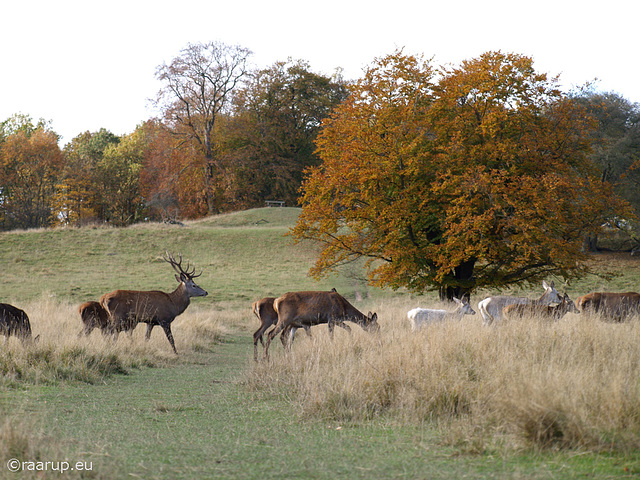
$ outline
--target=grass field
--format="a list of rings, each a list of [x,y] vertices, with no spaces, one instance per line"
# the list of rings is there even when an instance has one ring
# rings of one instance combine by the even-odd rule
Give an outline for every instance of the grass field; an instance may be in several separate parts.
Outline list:
[[[313,244],[292,245],[284,235],[297,216],[297,208],[271,208],[215,217],[181,226],[153,224],[117,229],[103,227],[0,233],[0,260],[5,267],[0,282],[0,300],[27,310],[40,343],[26,347],[14,338],[4,345],[0,359],[0,478],[368,478],[635,478],[640,475],[640,326],[637,321],[616,325],[570,314],[555,325],[525,321],[490,329],[480,327],[479,314],[458,323],[432,326],[411,335],[405,311],[416,306],[439,305],[432,294],[420,296],[367,288],[358,272],[346,271],[317,283],[306,275],[314,256]],[[131,338],[123,334],[115,345],[95,331],[89,338],[79,338],[78,304],[117,288],[172,290],[176,285],[171,268],[161,258],[165,251],[180,253],[204,272],[198,282],[210,295],[196,300],[172,325],[179,355],[175,358],[161,329],[156,329],[147,344],[140,326]],[[301,335],[288,356],[275,344],[271,362],[254,364],[251,335],[259,324],[250,311],[251,301],[287,291],[336,288],[363,311],[374,310],[380,316],[381,334],[373,337],[354,326],[352,336],[339,329],[333,342],[327,340],[326,327],[316,327],[311,338]],[[555,282],[572,297],[597,289],[616,291],[638,290],[640,261],[632,256],[594,255],[593,263],[618,275],[607,279],[591,276],[568,286]],[[89,471],[36,471],[45,461],[91,464]],[[5,466],[10,458],[18,459],[27,470],[15,475]],[[366,299],[354,301],[356,290]]]

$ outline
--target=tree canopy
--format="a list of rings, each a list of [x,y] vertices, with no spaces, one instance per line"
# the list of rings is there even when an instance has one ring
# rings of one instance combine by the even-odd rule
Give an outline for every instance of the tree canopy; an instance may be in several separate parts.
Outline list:
[[[225,171],[221,164],[214,130],[218,119],[230,106],[234,88],[247,73],[247,60],[251,53],[248,49],[235,45],[228,45],[221,42],[188,44],[170,64],[163,64],[157,68],[156,77],[164,84],[158,95],[157,104],[162,110],[165,120],[169,125],[172,132],[188,144],[189,148],[196,148],[201,159],[208,213],[217,213],[216,202],[216,182],[222,181]]]
[[[479,287],[496,287],[536,281],[553,273],[567,278],[583,273],[581,244],[585,234],[598,228],[609,215],[630,214],[626,204],[613,196],[610,185],[602,183],[588,155],[590,151],[589,131],[594,127],[583,108],[559,91],[555,80],[534,71],[532,58],[492,51],[458,66],[437,70],[428,61],[399,51],[375,61],[363,78],[350,87],[350,95],[325,123],[317,143],[322,165],[311,168],[302,188],[303,211],[292,233],[296,239],[320,240],[323,248],[311,273],[318,276],[360,257],[367,257],[370,279],[376,285],[420,291],[437,288],[448,297],[469,293]]]
[[[305,168],[320,163],[315,151],[315,141],[323,119],[347,96],[344,81],[338,76],[331,77],[312,72],[308,64],[300,60],[290,60],[286,62],[277,62],[270,67],[253,73],[235,96],[234,110],[222,132],[223,157],[234,180],[231,195],[239,206],[256,205],[262,199],[280,199],[291,205],[296,205],[299,187]]]
[[[52,225],[55,221],[55,213],[53,202],[57,178],[63,166],[64,158],[58,144],[58,135],[49,128],[47,122],[41,120],[35,125],[29,116],[17,115],[0,124],[0,229],[43,227]]]

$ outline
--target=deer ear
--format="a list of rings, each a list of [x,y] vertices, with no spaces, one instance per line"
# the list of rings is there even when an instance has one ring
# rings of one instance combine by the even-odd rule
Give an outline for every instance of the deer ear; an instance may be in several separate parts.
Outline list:
[[[176,275],[175,276],[176,280],[180,283],[184,282],[183,281],[181,277],[182,276]]]
[[[462,304],[464,302],[462,301],[456,297],[452,297],[454,301],[458,304]]]

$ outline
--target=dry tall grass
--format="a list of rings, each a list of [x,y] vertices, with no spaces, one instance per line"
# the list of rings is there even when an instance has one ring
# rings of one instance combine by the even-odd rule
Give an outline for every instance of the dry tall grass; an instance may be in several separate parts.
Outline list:
[[[339,329],[333,342],[329,340],[325,327],[314,327],[312,339],[298,338],[289,354],[278,352],[270,362],[257,363],[249,374],[249,384],[256,389],[286,395],[303,414],[350,422],[381,416],[396,421],[415,423],[430,421],[442,427],[447,441],[469,449],[481,449],[491,444],[517,448],[525,446],[624,450],[640,447],[640,323],[637,319],[623,324],[607,323],[570,313],[557,323],[529,319],[487,327],[482,326],[480,316],[467,316],[462,320],[427,326],[417,333],[411,333],[406,312],[415,305],[397,303],[377,306],[381,332],[372,336],[355,327],[351,336]]]
[[[16,338],[11,336],[0,351],[0,383],[9,386],[24,383],[54,383],[66,380],[74,380],[94,383],[112,374],[126,372],[131,368],[160,365],[177,360],[161,327],[156,327],[149,342],[144,341],[146,324],[138,325],[133,334],[121,333],[117,342],[113,342],[111,337],[105,337],[96,328],[89,337],[78,335],[83,327],[77,309],[77,305],[59,301],[51,297],[45,296],[39,300],[19,305],[29,315],[34,336],[40,335],[38,343],[23,344]],[[172,329],[179,354],[186,354],[208,349],[221,338],[225,331],[223,315],[212,315],[211,311],[192,306],[172,323]]]

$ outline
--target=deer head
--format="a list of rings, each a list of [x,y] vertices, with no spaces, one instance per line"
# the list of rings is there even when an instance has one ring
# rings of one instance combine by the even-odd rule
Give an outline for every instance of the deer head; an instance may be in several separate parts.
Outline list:
[[[175,277],[178,282],[184,284],[189,297],[207,296],[208,292],[203,289],[196,284],[193,279],[201,276],[202,273],[195,275],[195,267],[192,268],[188,261],[185,268],[182,267],[182,256],[178,255],[179,260],[177,262],[174,256],[166,252],[166,256],[162,259],[169,263],[174,269],[178,273]]]

